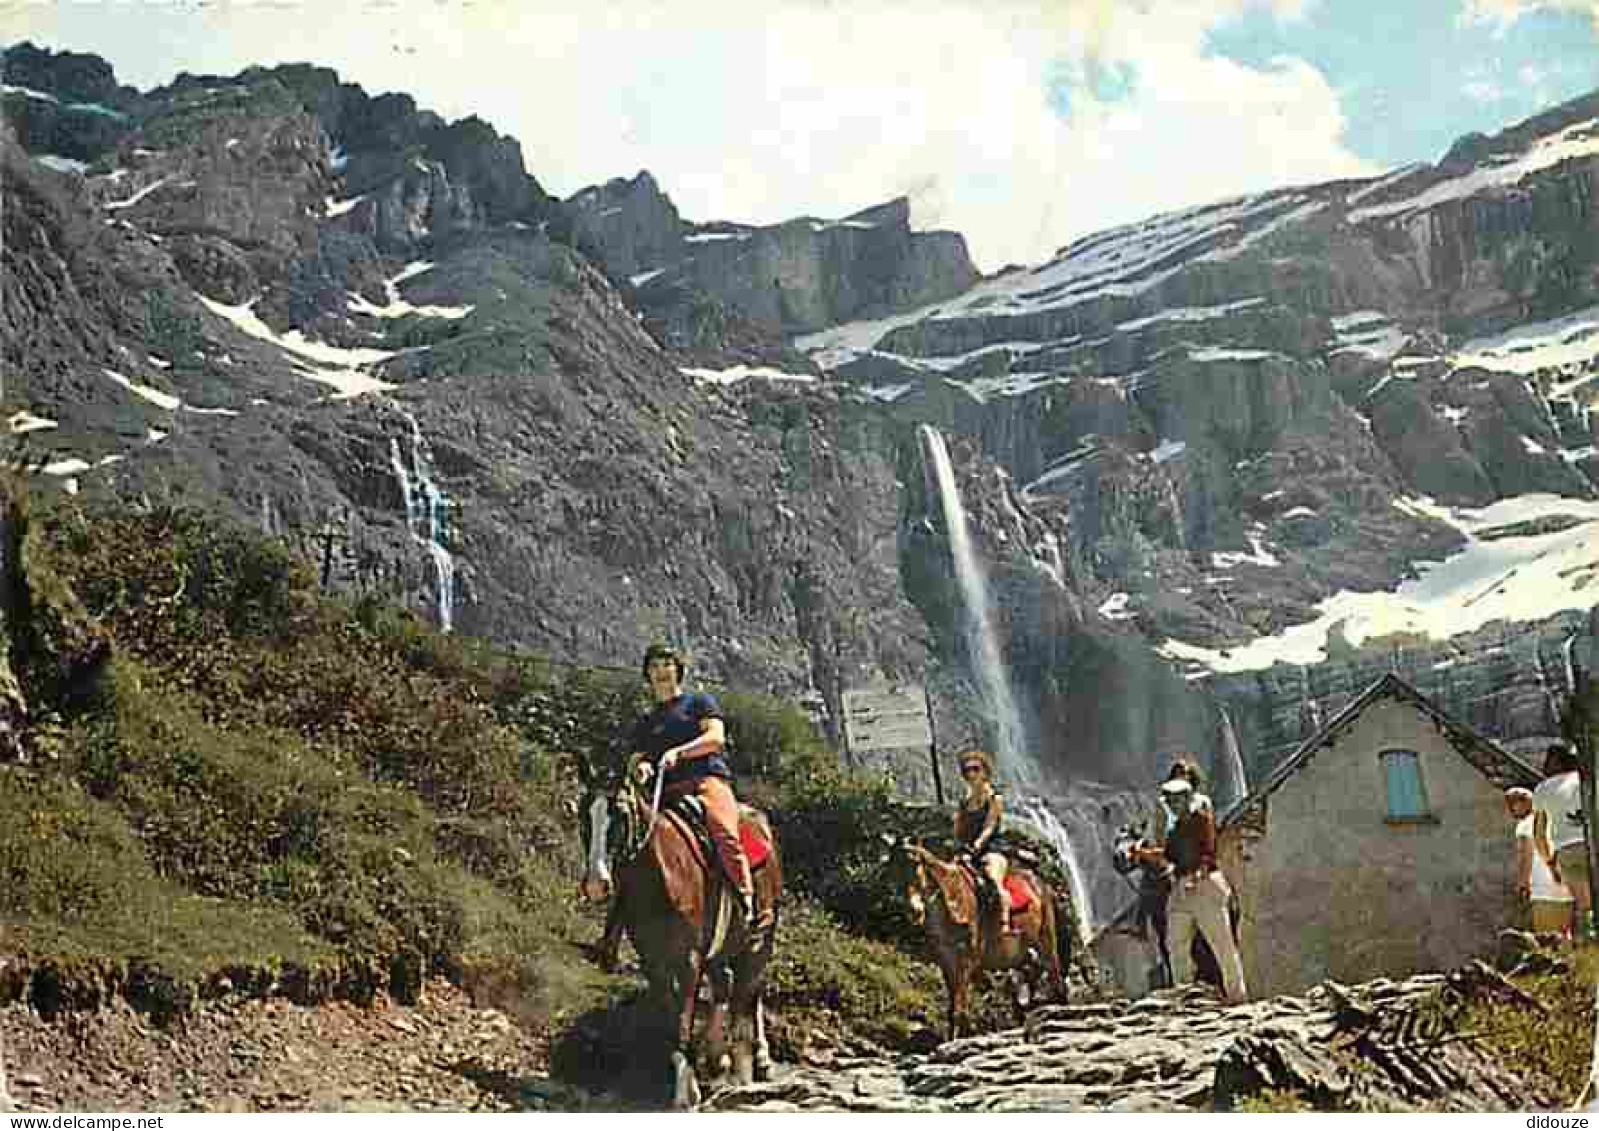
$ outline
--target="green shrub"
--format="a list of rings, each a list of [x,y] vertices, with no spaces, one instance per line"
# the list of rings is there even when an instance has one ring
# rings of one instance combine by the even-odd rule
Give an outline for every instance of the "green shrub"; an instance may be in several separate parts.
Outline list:
[[[623,985],[593,969],[579,949],[600,933],[600,913],[576,900],[578,858],[572,757],[597,757],[645,704],[636,672],[566,667],[436,632],[407,612],[367,600],[347,605],[319,595],[314,571],[276,544],[183,509],[101,512],[71,500],[28,512],[20,534],[28,604],[16,618],[14,655],[40,721],[32,737],[60,754],[49,769],[0,771],[0,805],[24,816],[0,829],[0,908],[24,940],[36,981],[57,998],[87,1001],[112,981],[175,1010],[207,987],[411,996],[431,972],[458,979],[475,997],[541,1026],[610,1010]],[[884,782],[845,774],[798,710],[769,697],[723,692],[741,794],[769,806],[780,835],[791,894],[772,971],[781,1046],[796,1051],[815,1025],[902,1044],[941,1024],[943,991],[907,913],[882,835],[946,831],[948,814],[894,802]]]

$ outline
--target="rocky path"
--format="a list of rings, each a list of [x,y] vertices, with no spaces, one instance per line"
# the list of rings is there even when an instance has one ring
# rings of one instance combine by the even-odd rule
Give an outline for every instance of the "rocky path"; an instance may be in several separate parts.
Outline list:
[[[19,1004],[0,1011],[11,1096],[20,1111],[459,1111],[576,1110],[613,1105],[556,1084],[545,1075],[549,1052],[543,1035],[527,1032],[503,1011],[473,1007],[461,990],[442,981],[431,984],[418,1007],[406,1008],[382,1000],[369,1009],[341,1003],[303,1008],[280,999],[208,1006],[181,1028],[164,1032],[124,1005],[49,1023]]]
[[[1385,1041],[1384,1033],[1406,1031],[1402,1018],[1417,1015],[1445,984],[1445,975],[1426,975],[1399,982],[1380,980],[1349,990],[1331,984],[1306,993],[1226,1008],[1202,990],[1165,991],[1138,1001],[1043,1007],[1030,1017],[1025,1027],[947,1043],[927,1055],[844,1058],[825,1068],[797,1067],[768,1082],[720,1093],[709,1104],[717,1110],[911,1112],[1141,1112],[1211,1110],[1261,1086],[1296,1089],[1311,1099],[1342,1100],[1377,1109],[1510,1110],[1559,1106],[1555,1097],[1537,1095],[1466,1042]],[[1373,1072],[1354,1075],[1327,1051],[1333,1043],[1373,1056]]]
[[[1303,995],[1225,1007],[1200,988],[1166,991],[1140,1000],[1042,1007],[1019,1028],[942,1044],[928,1053],[829,1050],[825,1063],[780,1066],[777,1079],[712,1095],[704,1106],[721,1111],[1000,1112],[1222,1110],[1265,1087],[1294,1090],[1312,1103],[1372,1110],[1558,1110],[1561,1098],[1539,1093],[1469,1041],[1438,1027],[1440,996],[1518,993],[1480,963],[1476,969],[1347,987],[1327,983]],[[458,988],[436,981],[417,1007],[328,1005],[306,1009],[278,999],[209,1005],[178,1030],[160,1031],[125,1006],[48,1022],[18,1004],[0,1011],[12,1098],[20,1111],[559,1111],[639,1109],[638,1100],[579,1091],[549,1078],[549,1047],[542,1027],[473,1005]]]

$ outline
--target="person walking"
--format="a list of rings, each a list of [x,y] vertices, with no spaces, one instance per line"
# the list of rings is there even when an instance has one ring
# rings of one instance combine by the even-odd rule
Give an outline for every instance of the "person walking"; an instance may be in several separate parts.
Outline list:
[[[1175,982],[1180,985],[1193,979],[1195,969],[1191,949],[1196,932],[1207,941],[1221,969],[1224,994],[1229,1002],[1238,1003],[1248,999],[1242,962],[1229,920],[1230,885],[1217,867],[1215,819],[1210,808],[1195,803],[1193,786],[1186,776],[1173,776],[1160,787],[1175,818],[1164,846],[1139,850],[1141,859],[1164,859],[1173,866],[1173,884],[1167,907],[1167,949]]]
[[[1514,834],[1517,854],[1518,900],[1526,911],[1526,927],[1536,934],[1553,933],[1568,937],[1573,927],[1574,903],[1570,890],[1563,884],[1556,882],[1546,862],[1534,843],[1533,791],[1523,787],[1512,787],[1505,792],[1505,809],[1514,822]]]
[[[1556,743],[1547,748],[1544,767],[1545,777],[1533,791],[1534,843],[1556,882],[1564,884],[1572,894],[1574,907],[1574,932],[1577,938],[1591,938],[1593,929],[1590,915],[1592,902],[1578,758],[1568,746]]]

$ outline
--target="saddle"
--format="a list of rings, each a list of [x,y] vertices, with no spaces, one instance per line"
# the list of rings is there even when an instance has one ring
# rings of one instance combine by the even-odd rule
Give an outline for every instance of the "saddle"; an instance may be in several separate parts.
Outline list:
[[[1004,883],[1005,891],[1010,903],[1010,909],[1014,912],[1025,910],[1032,902],[1035,896],[1032,886],[1025,879],[1013,872],[1005,874]]]
[[[703,804],[698,797],[691,794],[678,799],[667,806],[665,811],[678,817],[695,842],[707,864],[713,868],[720,859],[708,829]],[[749,809],[740,805],[739,837],[753,874],[767,862],[771,854],[771,845],[753,822],[748,819]]]
[[[1017,912],[1025,910],[1037,896],[1032,884],[1021,874],[1014,870],[1006,872],[1003,883],[1010,911]],[[972,879],[979,898],[992,904],[992,888],[986,875],[973,868],[971,864],[963,858],[960,863]]]

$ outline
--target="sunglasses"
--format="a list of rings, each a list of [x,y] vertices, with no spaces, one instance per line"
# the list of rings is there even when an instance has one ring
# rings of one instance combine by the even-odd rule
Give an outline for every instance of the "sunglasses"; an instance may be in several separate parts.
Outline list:
[[[968,777],[977,775],[983,773],[983,768],[979,765],[972,765],[961,766],[960,773],[962,777]]]

